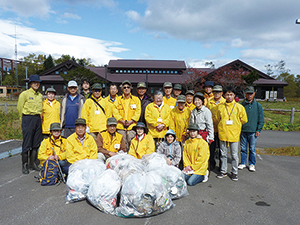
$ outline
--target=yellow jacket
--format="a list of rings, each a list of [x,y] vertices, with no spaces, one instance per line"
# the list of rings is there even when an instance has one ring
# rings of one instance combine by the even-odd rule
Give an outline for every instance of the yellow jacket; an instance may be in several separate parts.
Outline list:
[[[191,111],[195,108],[197,107],[193,104],[193,102],[190,103],[190,104],[186,102],[186,108],[187,106],[190,110]]]
[[[66,150],[66,159],[69,163],[73,164],[75,162],[79,160],[86,159],[97,159],[97,153],[98,151],[96,143],[93,137],[85,132],[85,139],[83,145],[81,145],[81,143],[78,138],[76,133],[71,134],[67,139]]]
[[[48,158],[49,156],[53,155],[53,148],[55,152],[55,155],[58,155],[60,161],[61,160],[65,160],[66,158],[66,144],[67,140],[65,138],[61,137],[55,140],[54,139],[51,134],[51,136],[43,140],[40,146],[38,153],[38,158],[40,161],[41,167]]]
[[[170,105],[168,106],[172,109],[176,106],[177,100],[176,98],[175,100],[175,98],[171,96],[168,98],[165,96],[163,98],[163,102],[168,105]]]
[[[107,131],[100,133],[103,139],[103,145],[102,147],[107,150],[111,152],[117,152],[119,151],[121,146],[121,142],[123,137],[122,135],[116,132],[115,131],[115,135],[112,136],[108,131]],[[116,147],[117,146],[119,147]]]
[[[141,113],[141,102],[139,98],[130,94],[131,95],[127,98],[123,95],[118,97],[117,104],[117,106],[113,108],[113,115],[116,119],[117,121],[124,119],[122,120],[129,121],[131,120],[136,121],[128,127],[127,130],[131,130],[133,126],[135,126],[140,117]],[[117,129],[120,129],[125,130],[126,128],[119,122],[118,121],[117,127]]]
[[[178,141],[180,142],[182,138],[182,136],[186,136],[186,132],[189,124],[189,119],[191,112],[191,110],[190,109],[186,107],[181,111],[177,108],[179,107],[176,107],[172,109],[170,115],[170,122],[169,129],[174,130]]]
[[[204,101],[204,106],[207,106],[207,103],[214,98],[214,97],[213,93],[210,93],[209,95],[206,93],[204,93],[205,100]]]
[[[214,127],[214,132],[217,133],[218,131],[218,122],[216,118],[218,109],[218,105],[220,105],[226,102],[226,100],[222,97],[221,97],[220,101],[217,105],[214,99],[210,100],[207,105],[207,108],[209,108],[212,114],[213,123]]]
[[[36,93],[32,88],[31,88],[27,90],[22,92],[18,98],[17,109],[19,113],[20,120],[22,120],[22,116],[23,114],[28,115],[38,115],[42,114],[43,110],[43,104],[42,106],[43,98],[43,97],[41,93],[37,91]]]
[[[110,108],[109,113],[111,113],[110,116],[107,112],[106,114],[107,118],[113,117],[113,108],[117,106],[118,101],[118,97],[117,95],[114,102],[111,101],[110,96],[109,94],[105,99],[104,97],[105,103],[106,101],[106,106]]]
[[[128,154],[133,156],[138,159],[140,159],[143,155],[147,154],[151,154],[155,152],[155,146],[154,141],[151,135],[146,134],[140,142],[137,136],[133,139],[132,138],[130,148]]]
[[[170,114],[171,110],[169,106],[167,104],[163,104],[163,105],[160,110],[154,102],[153,102],[149,104],[148,104],[145,111],[145,117],[147,125],[150,135],[154,138],[164,138],[164,136],[166,132],[168,129],[170,122]],[[161,132],[157,131],[156,126],[159,124],[165,124],[165,126],[163,130]]]
[[[41,114],[42,128],[42,133],[45,134],[50,134],[50,127],[51,123],[60,123],[60,102],[58,102],[55,98],[52,102],[52,107],[50,104],[48,100],[47,99],[43,101],[43,113]]]
[[[87,124],[86,125],[90,128],[90,132],[100,132],[104,130],[106,130],[106,124],[107,118],[106,114],[111,115],[111,107],[107,107],[106,102],[101,96],[98,100],[92,95],[92,97],[91,98],[95,99],[103,108],[105,111],[105,115],[104,113],[100,107],[90,98],[86,100],[83,106],[81,114],[81,118],[85,119]]]
[[[192,139],[190,137],[185,143],[185,145],[183,151],[183,159],[184,167],[189,166],[193,169],[195,174],[200,175],[205,175],[207,171],[208,165],[208,161],[210,156],[210,152],[208,144],[204,139],[200,139],[196,138]]]
[[[241,104],[237,103],[233,100],[231,103],[227,103],[219,104],[217,113],[216,120],[218,123],[218,130],[219,138],[221,141],[232,142],[238,142],[240,138],[241,128],[243,124],[247,123],[248,119],[247,118],[246,110],[245,109]],[[229,116],[231,112],[230,120],[233,124],[229,124]]]

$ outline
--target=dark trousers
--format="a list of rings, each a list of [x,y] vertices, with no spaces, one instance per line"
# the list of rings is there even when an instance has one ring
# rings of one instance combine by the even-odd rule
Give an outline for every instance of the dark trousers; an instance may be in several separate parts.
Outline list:
[[[22,153],[26,153],[31,150],[33,149],[38,150],[42,140],[42,130],[41,119],[40,115],[23,115],[22,118],[22,128],[23,138],[22,149]]]
[[[214,136],[214,141],[211,143],[210,148],[210,156],[209,161],[210,169],[214,169],[216,165],[215,155],[216,157],[216,154],[219,158],[220,139],[219,141],[218,133],[215,133]]]

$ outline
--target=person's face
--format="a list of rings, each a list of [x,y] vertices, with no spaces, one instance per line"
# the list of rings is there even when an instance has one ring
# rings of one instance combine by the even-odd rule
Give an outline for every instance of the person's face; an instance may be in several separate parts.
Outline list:
[[[189,130],[189,134],[191,138],[196,138],[196,137],[198,133],[198,131],[196,130]]]
[[[124,95],[129,95],[131,92],[131,88],[128,84],[124,84],[124,86],[122,88]]]
[[[88,90],[90,88],[90,84],[86,81],[84,81],[84,84],[83,82],[82,87],[84,90]]]
[[[80,125],[75,125],[75,130],[76,134],[80,137],[83,137],[85,133],[86,129],[86,125],[78,124]]]
[[[161,105],[163,101],[163,96],[161,95],[155,95],[154,98],[154,103],[157,105]]]
[[[177,102],[178,109],[181,111],[185,108],[185,102]]]
[[[187,96],[186,94],[186,100],[188,104],[189,102],[189,104],[193,102],[193,95],[188,94]]]
[[[139,96],[144,96],[147,91],[147,89],[145,88],[138,88],[137,91]]]
[[[172,91],[172,88],[171,87],[168,87],[164,88],[164,91],[167,96],[171,95]]]
[[[223,92],[213,92],[215,100],[219,100],[223,94]]]
[[[110,90],[109,91],[111,96],[116,96],[117,92],[118,94],[118,90],[117,86],[113,85],[115,86],[110,86]]]
[[[236,95],[232,92],[226,92],[224,98],[225,96],[226,102],[230,103],[234,100],[235,96]]]
[[[55,97],[55,93],[53,92],[47,92],[47,98],[49,101],[53,101]]]
[[[136,128],[137,135],[140,136],[144,134],[144,128],[138,128],[140,127]]]
[[[169,144],[173,143],[174,139],[175,139],[173,135],[169,134],[166,138],[166,139]]]
[[[74,86],[75,87],[69,87],[67,88],[71,96],[75,96],[77,93],[78,87]]]
[[[255,92],[253,93],[246,93],[245,95],[248,102],[252,102],[255,96]]]
[[[203,105],[203,101],[199,98],[197,96],[194,100],[194,105],[198,108],[202,106]]]
[[[40,85],[40,82],[32,81],[31,84],[31,88],[35,91],[37,91]]]
[[[100,89],[97,89],[93,90],[93,96],[98,99],[101,95],[102,94],[102,90]]]
[[[212,92],[212,87],[210,86],[205,86],[204,89],[207,94],[213,93]]]
[[[173,92],[175,97],[179,96],[180,95],[182,91],[180,90],[174,89]]]
[[[51,130],[51,135],[56,139],[60,137],[61,133],[61,131],[59,130],[53,130],[52,132]]]
[[[114,134],[116,131],[116,125],[110,125],[106,127],[108,128],[107,129],[110,134]]]

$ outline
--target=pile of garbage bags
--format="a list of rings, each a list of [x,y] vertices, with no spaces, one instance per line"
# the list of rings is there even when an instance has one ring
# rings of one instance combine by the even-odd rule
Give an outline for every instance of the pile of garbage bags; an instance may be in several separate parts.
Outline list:
[[[67,182],[68,192],[66,198],[66,203],[75,202],[81,200],[86,199],[95,207],[103,212],[121,217],[146,217],[161,213],[170,209],[175,206],[172,200],[188,195],[187,185],[184,179],[183,173],[177,168],[173,166],[169,166],[165,156],[157,153],[142,156],[142,159],[137,159],[125,153],[121,153],[109,158],[106,162],[106,166],[101,160],[89,159],[81,160],[73,164],[70,168]]]

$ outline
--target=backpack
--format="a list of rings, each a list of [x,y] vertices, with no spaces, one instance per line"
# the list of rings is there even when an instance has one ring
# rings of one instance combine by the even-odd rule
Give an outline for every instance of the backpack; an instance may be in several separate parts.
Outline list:
[[[41,171],[40,170],[39,178],[40,184],[43,186],[47,186],[54,185],[57,183],[58,179],[58,165],[56,161],[52,160],[46,160],[43,165],[43,167]]]

